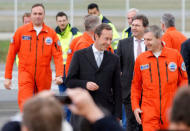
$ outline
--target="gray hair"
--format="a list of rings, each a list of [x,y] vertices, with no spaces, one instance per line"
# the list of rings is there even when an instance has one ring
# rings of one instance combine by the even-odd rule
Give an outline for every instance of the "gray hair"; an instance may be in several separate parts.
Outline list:
[[[132,8],[128,10],[128,14],[130,12],[136,12],[136,15],[139,11],[139,10],[135,8]]]
[[[85,15],[85,20],[84,24],[85,28],[85,31],[94,31],[96,26],[100,24],[101,24],[100,18],[98,16],[92,15],[87,15],[86,17]]]
[[[161,38],[162,36],[162,31],[160,27],[156,25],[151,25],[153,26],[150,26],[145,29],[145,33],[152,32],[156,38]]]
[[[162,18],[161,16],[161,21],[166,27],[167,28],[171,27],[175,27],[175,18],[172,14],[168,13],[164,13],[166,14],[163,14]]]

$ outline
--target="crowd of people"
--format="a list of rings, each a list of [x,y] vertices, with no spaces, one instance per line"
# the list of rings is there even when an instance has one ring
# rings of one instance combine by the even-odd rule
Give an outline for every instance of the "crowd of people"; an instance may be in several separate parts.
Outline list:
[[[112,22],[100,13],[100,9],[96,3],[90,3],[87,8],[87,14],[84,18],[84,26],[85,30],[82,34],[77,28],[72,26],[69,22],[67,14],[62,11],[58,12],[56,16],[57,27],[53,29],[44,23],[45,15],[45,7],[41,4],[34,4],[31,9],[31,13],[25,13],[23,16],[23,26],[19,27],[15,33],[10,43],[5,70],[5,78],[4,85],[6,89],[11,89],[11,84],[13,65],[16,57],[18,68],[18,103],[20,111],[20,121],[11,121],[5,124],[1,131],[15,130],[24,131],[62,131],[72,131],[120,131],[124,130],[129,131],[148,131],[165,130],[169,129],[174,130],[190,130],[189,108],[188,101],[190,98],[190,90],[188,87],[188,80],[190,84],[190,61],[190,44],[186,37],[175,28],[175,17],[169,13],[164,13],[160,19],[161,25],[149,25],[148,17],[137,9],[133,8],[127,12],[128,27],[123,30],[121,38]],[[55,82],[58,86],[60,95],[66,94],[72,100],[71,104],[62,104],[55,98],[53,93],[45,90],[50,90],[52,79],[52,73],[50,65],[53,56],[56,72]]]

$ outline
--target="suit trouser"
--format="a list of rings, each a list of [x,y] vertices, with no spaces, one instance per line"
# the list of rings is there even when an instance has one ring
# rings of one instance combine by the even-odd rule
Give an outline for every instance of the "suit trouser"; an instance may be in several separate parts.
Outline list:
[[[132,110],[130,98],[130,95],[127,99],[127,102],[124,103],[125,107],[126,114],[127,124],[126,131],[142,131],[142,126],[137,123],[136,119]]]

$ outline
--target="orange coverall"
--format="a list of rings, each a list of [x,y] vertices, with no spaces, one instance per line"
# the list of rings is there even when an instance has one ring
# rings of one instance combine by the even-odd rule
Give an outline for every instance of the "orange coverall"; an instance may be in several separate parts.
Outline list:
[[[67,74],[69,69],[70,63],[72,59],[72,57],[75,51],[86,48],[93,44],[94,42],[94,40],[90,37],[92,36],[90,36],[85,32],[84,31],[83,35],[79,36],[81,38],[76,37],[78,38],[70,44],[74,45],[75,46],[71,46],[73,47],[72,54],[68,54],[71,56],[69,57],[67,57],[66,68],[66,76]],[[107,50],[112,52],[112,53],[114,52],[111,46],[112,45],[110,45]],[[75,41],[75,45],[74,44]]]
[[[43,25],[42,29],[38,36],[37,36],[32,23],[20,27],[17,31],[16,31],[10,44],[6,62],[5,74],[5,78],[10,79],[12,78],[12,71],[15,58],[16,54],[18,53],[19,62],[18,73],[18,101],[19,107],[21,111],[24,103],[27,99],[31,97],[35,94],[43,90],[47,90],[51,88],[52,74],[50,66],[52,55],[54,58],[55,65],[56,71],[56,76],[62,76],[63,74],[63,61],[61,48],[60,43],[54,30],[50,28],[44,24]]]
[[[134,70],[134,75],[132,83],[131,93],[131,97],[132,107],[133,111],[138,108],[142,109],[141,122],[142,120],[143,131],[154,131],[157,129],[167,129],[168,125],[168,110],[170,106],[176,91],[178,87],[183,85],[187,85],[187,75],[184,63],[182,57],[179,52],[173,49],[168,48],[164,47],[159,57],[156,58],[151,51],[147,51],[139,55],[136,60]],[[141,92],[142,94],[142,102],[140,108]]]
[[[169,27],[166,31],[162,37],[162,41],[164,41],[166,47],[176,49],[180,52],[181,50],[181,44],[186,40],[188,39],[181,33],[182,32],[177,31],[175,27]]]

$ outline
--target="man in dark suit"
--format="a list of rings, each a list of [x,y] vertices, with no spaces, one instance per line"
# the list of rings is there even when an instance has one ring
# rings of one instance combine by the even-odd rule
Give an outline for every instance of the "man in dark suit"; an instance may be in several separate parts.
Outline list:
[[[97,104],[108,110],[109,112],[117,118],[121,118],[122,98],[121,93],[120,70],[120,64],[118,56],[110,52],[106,51],[112,40],[112,28],[108,25],[104,23],[96,27],[95,34],[95,43],[91,46],[87,48],[75,52],[73,57],[71,63],[66,81],[66,85],[70,88],[81,87],[88,90],[92,96],[96,104]]]
[[[147,27],[149,23],[147,17],[143,15],[135,15],[137,16],[133,17],[132,24],[131,28],[132,30],[133,37],[128,37],[130,38],[120,40],[118,45],[117,54],[118,54],[120,58],[121,72],[121,76],[122,92],[123,102],[125,106],[126,111],[127,123],[127,131],[139,131],[140,129],[137,123],[133,112],[132,112],[130,95],[131,89],[131,84],[133,76],[134,65],[136,57],[140,54],[140,53],[145,51],[144,39],[143,37],[145,28]]]

